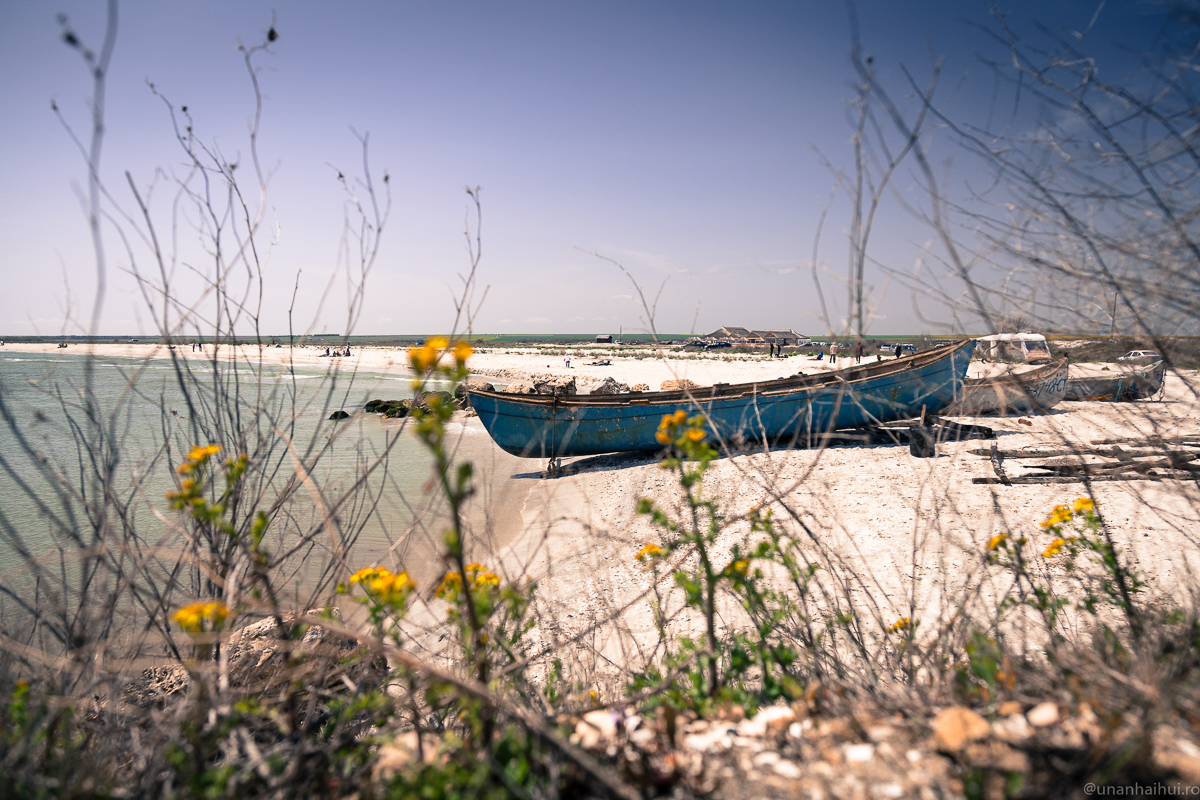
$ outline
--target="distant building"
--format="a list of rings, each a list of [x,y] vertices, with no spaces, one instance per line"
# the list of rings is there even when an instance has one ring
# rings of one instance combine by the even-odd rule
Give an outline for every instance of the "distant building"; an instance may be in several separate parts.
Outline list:
[[[764,342],[784,346],[804,346],[810,343],[810,338],[802,335],[790,329],[770,329],[766,330],[753,331]]]
[[[753,344],[774,344],[782,346],[802,346],[810,343],[811,339],[790,329],[753,330],[740,327],[725,326],[718,329],[704,338],[708,339]]]
[[[739,327],[722,327],[703,338],[714,340],[725,340],[733,342],[744,342],[751,341],[750,337],[753,337],[753,332],[748,329]]]
[[[595,343],[602,344],[609,344],[613,343],[613,337],[610,335],[597,335],[595,339]]]

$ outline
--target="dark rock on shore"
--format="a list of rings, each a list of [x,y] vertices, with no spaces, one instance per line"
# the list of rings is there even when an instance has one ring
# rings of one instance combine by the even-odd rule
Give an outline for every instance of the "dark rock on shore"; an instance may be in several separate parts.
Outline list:
[[[456,388],[454,394],[457,405],[461,408],[467,408],[471,407],[470,397],[468,392],[472,390],[481,391],[494,392],[495,388],[493,384],[487,382],[467,380],[459,384]]]
[[[447,391],[432,391],[428,392],[419,392],[412,402],[413,406],[418,406],[423,410],[427,411],[435,404],[455,404],[455,399],[454,395]]]
[[[349,413],[343,410],[336,410],[329,415],[328,420],[338,420],[345,419],[350,417]]]
[[[326,612],[316,608],[307,615],[291,611],[281,616],[286,629],[281,629],[273,616],[260,620],[233,632],[226,643],[230,684],[234,686],[254,686],[263,691],[279,691],[299,680],[305,680],[332,693],[341,691],[347,678],[356,683],[377,684],[387,674],[387,663],[383,657],[369,653],[354,640],[337,632],[342,625],[341,613],[335,608],[328,611],[330,627],[303,622]],[[184,664],[172,663],[148,669],[126,684],[120,695],[121,702],[143,709],[161,709],[189,691],[194,679]],[[291,653],[301,654],[301,659],[288,661]],[[304,626],[296,630],[291,627],[298,624]]]
[[[618,381],[608,375],[601,384],[592,389],[591,395],[614,395],[628,393],[632,390],[629,385]]]
[[[534,384],[534,392],[541,395],[572,396],[578,394],[574,376],[553,376],[537,379]]]

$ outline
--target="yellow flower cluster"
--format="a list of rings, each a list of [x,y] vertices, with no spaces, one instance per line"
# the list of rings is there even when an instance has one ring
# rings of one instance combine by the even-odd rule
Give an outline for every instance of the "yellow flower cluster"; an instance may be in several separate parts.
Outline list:
[[[186,633],[198,633],[205,630],[205,621],[209,622],[209,631],[219,630],[221,625],[229,614],[229,609],[222,603],[215,601],[206,602],[199,601],[178,609],[171,617]]]
[[[473,563],[465,566],[465,571],[471,586],[472,591],[488,590],[499,586],[500,577],[479,563]],[[456,571],[450,571],[445,574],[435,593],[437,597],[449,600],[455,599],[461,593],[461,575]]]
[[[1055,528],[1069,521],[1076,516],[1086,516],[1094,512],[1095,506],[1094,501],[1089,498],[1079,498],[1074,503],[1073,507],[1065,505],[1055,505],[1049,517],[1039,525],[1044,529]]]
[[[195,446],[190,450],[186,461],[177,468],[177,472],[182,475],[190,474],[203,464],[207,463],[210,457],[220,452],[222,446],[215,444],[210,444],[206,446]]]
[[[664,552],[661,547],[652,543],[648,543],[639,551],[635,557],[639,561],[653,560],[662,556]]]
[[[1067,544],[1068,540],[1060,537],[1053,540],[1049,546],[1043,551],[1043,557],[1049,558],[1059,553],[1063,547]]]
[[[727,574],[745,575],[749,566],[749,561],[744,559],[738,559],[731,562],[725,570]]]
[[[416,589],[416,585],[406,572],[394,573],[384,567],[368,567],[359,570],[351,576],[350,581],[362,585],[371,597],[381,604],[393,606],[402,606],[407,600],[410,593]]]
[[[994,551],[1006,542],[1010,535],[1006,533],[1002,533],[994,536],[988,541],[987,550],[990,552]]]
[[[704,440],[708,434],[702,429],[705,417],[698,415],[688,418],[685,411],[678,410],[671,414],[664,415],[656,433],[656,441],[665,446],[673,443],[680,446],[686,443],[698,443]]]
[[[453,356],[456,366],[461,369],[473,352],[471,345],[465,341],[457,341],[451,349],[449,338],[442,336],[432,336],[423,345],[409,349],[409,359],[413,370],[419,374],[431,371],[438,366],[444,353],[449,353]]]
[[[1051,528],[1062,524],[1070,520],[1073,515],[1071,508],[1065,505],[1058,505],[1053,508],[1051,514],[1039,525],[1043,528]]]
[[[904,617],[906,618],[900,618],[893,623],[890,627],[890,631],[899,633],[908,631],[912,627],[911,618]]]

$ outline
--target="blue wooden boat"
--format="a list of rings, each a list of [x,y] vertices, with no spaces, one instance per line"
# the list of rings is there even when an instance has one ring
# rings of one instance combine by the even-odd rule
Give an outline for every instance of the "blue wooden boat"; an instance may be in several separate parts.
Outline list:
[[[975,341],[969,340],[906,357],[818,375],[801,375],[757,383],[723,384],[691,390],[602,395],[521,395],[471,390],[471,402],[486,430],[501,448],[514,455],[535,458],[553,458],[624,451],[646,451],[662,449],[655,436],[662,417],[678,410],[705,415],[709,436],[728,447],[816,435],[842,428],[899,420],[936,413],[954,401],[961,391]]]

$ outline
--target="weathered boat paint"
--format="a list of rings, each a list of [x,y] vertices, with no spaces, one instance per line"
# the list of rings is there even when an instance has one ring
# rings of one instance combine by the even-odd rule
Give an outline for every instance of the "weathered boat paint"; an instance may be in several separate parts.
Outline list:
[[[1066,393],[1069,373],[1068,360],[1062,359],[1056,362],[1028,372],[965,380],[960,398],[945,409],[943,413],[948,415],[1023,414],[1045,412],[1063,400]]]
[[[710,437],[729,445],[772,441],[872,423],[893,421],[939,411],[958,398],[975,342],[966,341],[911,356],[815,376],[800,375],[771,381],[739,384],[722,384],[693,390],[594,396],[589,395],[553,396],[470,391],[471,402],[486,430],[501,448],[514,455],[535,458],[552,458],[613,452],[657,450],[663,447],[654,437],[663,416],[679,410],[703,414]]]

